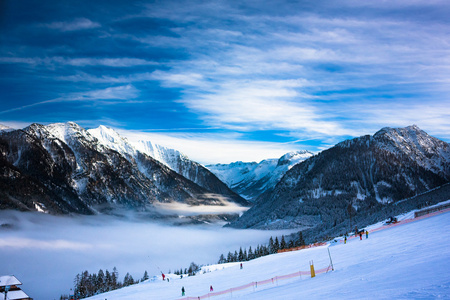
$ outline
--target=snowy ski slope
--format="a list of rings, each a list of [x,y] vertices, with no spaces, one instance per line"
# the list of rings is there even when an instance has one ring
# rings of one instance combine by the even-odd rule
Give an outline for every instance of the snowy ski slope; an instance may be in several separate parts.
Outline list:
[[[243,263],[243,269],[239,269],[239,263],[234,263],[203,267],[199,275],[181,278],[169,273],[170,282],[162,281],[160,276],[156,276],[145,282],[107,293],[88,298],[92,300],[187,299],[200,297],[207,300],[211,284],[215,293],[259,281],[274,278],[273,283],[249,287],[241,291],[228,292],[220,296],[210,296],[209,299],[350,299],[450,299],[450,212],[447,212],[370,233],[368,239],[351,238],[345,245],[341,240],[321,247],[271,255]],[[330,265],[328,250],[330,251],[335,271],[318,275],[314,278],[304,276],[278,281],[275,277],[302,271],[309,271],[309,261],[313,260],[316,270]],[[399,216],[399,220],[407,220],[414,215],[410,213],[403,216]],[[374,230],[384,225],[380,223],[367,228]],[[181,296],[182,285],[186,290],[186,297]]]

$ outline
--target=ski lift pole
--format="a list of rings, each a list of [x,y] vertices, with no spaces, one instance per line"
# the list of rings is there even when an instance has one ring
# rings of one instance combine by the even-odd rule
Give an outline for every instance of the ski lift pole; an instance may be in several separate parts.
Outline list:
[[[334,266],[333,265],[331,256],[329,248],[327,248],[329,256],[332,269],[333,272],[334,270]]]

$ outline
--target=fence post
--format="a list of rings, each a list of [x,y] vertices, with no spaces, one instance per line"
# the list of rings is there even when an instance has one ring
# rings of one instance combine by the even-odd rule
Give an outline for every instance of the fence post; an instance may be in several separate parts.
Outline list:
[[[334,271],[334,267],[332,261],[330,251],[328,247],[327,250],[328,248],[328,252],[329,256],[332,269],[332,271]]]

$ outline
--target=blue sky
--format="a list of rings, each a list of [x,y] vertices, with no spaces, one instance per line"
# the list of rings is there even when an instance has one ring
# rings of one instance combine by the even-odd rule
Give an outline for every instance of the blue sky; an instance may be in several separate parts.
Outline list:
[[[202,163],[251,161],[280,156],[288,151],[305,149],[317,152],[348,138],[374,133],[383,127],[402,127],[415,124],[430,134],[449,142],[450,138],[450,3],[446,1],[265,1],[114,1],[70,0],[60,1],[5,0],[0,2],[0,123],[17,129],[35,122],[43,124],[73,121],[88,129],[102,125],[114,128],[131,139],[146,138],[184,152],[191,158]]]

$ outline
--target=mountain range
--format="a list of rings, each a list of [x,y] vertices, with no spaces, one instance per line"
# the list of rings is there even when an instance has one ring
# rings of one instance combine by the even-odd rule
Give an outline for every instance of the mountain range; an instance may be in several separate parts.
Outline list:
[[[312,156],[314,153],[304,150],[299,151],[290,152],[277,159],[266,159],[260,162],[244,162],[240,161],[229,164],[223,164],[207,165],[206,167],[233,190],[248,200],[253,202],[263,193],[273,188],[290,168],[296,164]]]
[[[19,130],[8,129],[0,131],[0,166],[2,171],[0,175],[0,193],[2,209],[34,210],[51,213],[72,213],[91,214],[120,207],[141,211],[152,207],[158,203],[181,203],[189,205],[217,205],[221,206],[231,203],[247,206],[247,201],[232,191],[207,169],[198,167],[197,175],[194,179],[197,183],[179,174],[146,153],[138,150],[125,139],[112,130],[102,127],[87,131],[74,122],[45,125],[35,124]]]
[[[221,218],[230,222],[227,226],[240,228],[275,229],[296,228],[303,230],[313,229],[325,231],[332,227],[348,226],[354,220],[363,220],[397,204],[404,199],[413,197],[450,182],[450,147],[448,143],[432,137],[415,125],[404,128],[383,128],[372,136],[368,135],[344,141],[315,155],[307,151],[290,152],[277,159],[267,159],[257,163],[240,162],[203,166],[174,149],[169,149],[145,140],[132,143],[112,129],[104,126],[86,130],[74,122],[47,125],[33,124],[23,129],[12,129],[4,126],[0,126],[0,209],[12,209],[60,214],[76,213],[85,214],[108,213],[116,208],[126,208],[135,211],[152,211],[157,206],[163,204],[180,204],[190,206],[225,206],[230,204],[242,207],[253,206],[238,218],[236,213],[233,219],[228,215]]]
[[[403,128],[383,128],[372,136],[368,135],[345,141],[310,158],[293,166],[283,177],[272,191],[261,195],[256,205],[247,211],[237,220],[231,223],[230,226],[240,228],[257,228],[266,229],[295,228],[308,229],[321,225],[324,230],[350,221],[357,216],[367,216],[388,206],[394,205],[400,200],[411,197],[442,185],[450,181],[450,147],[448,143],[430,136],[416,125]]]

